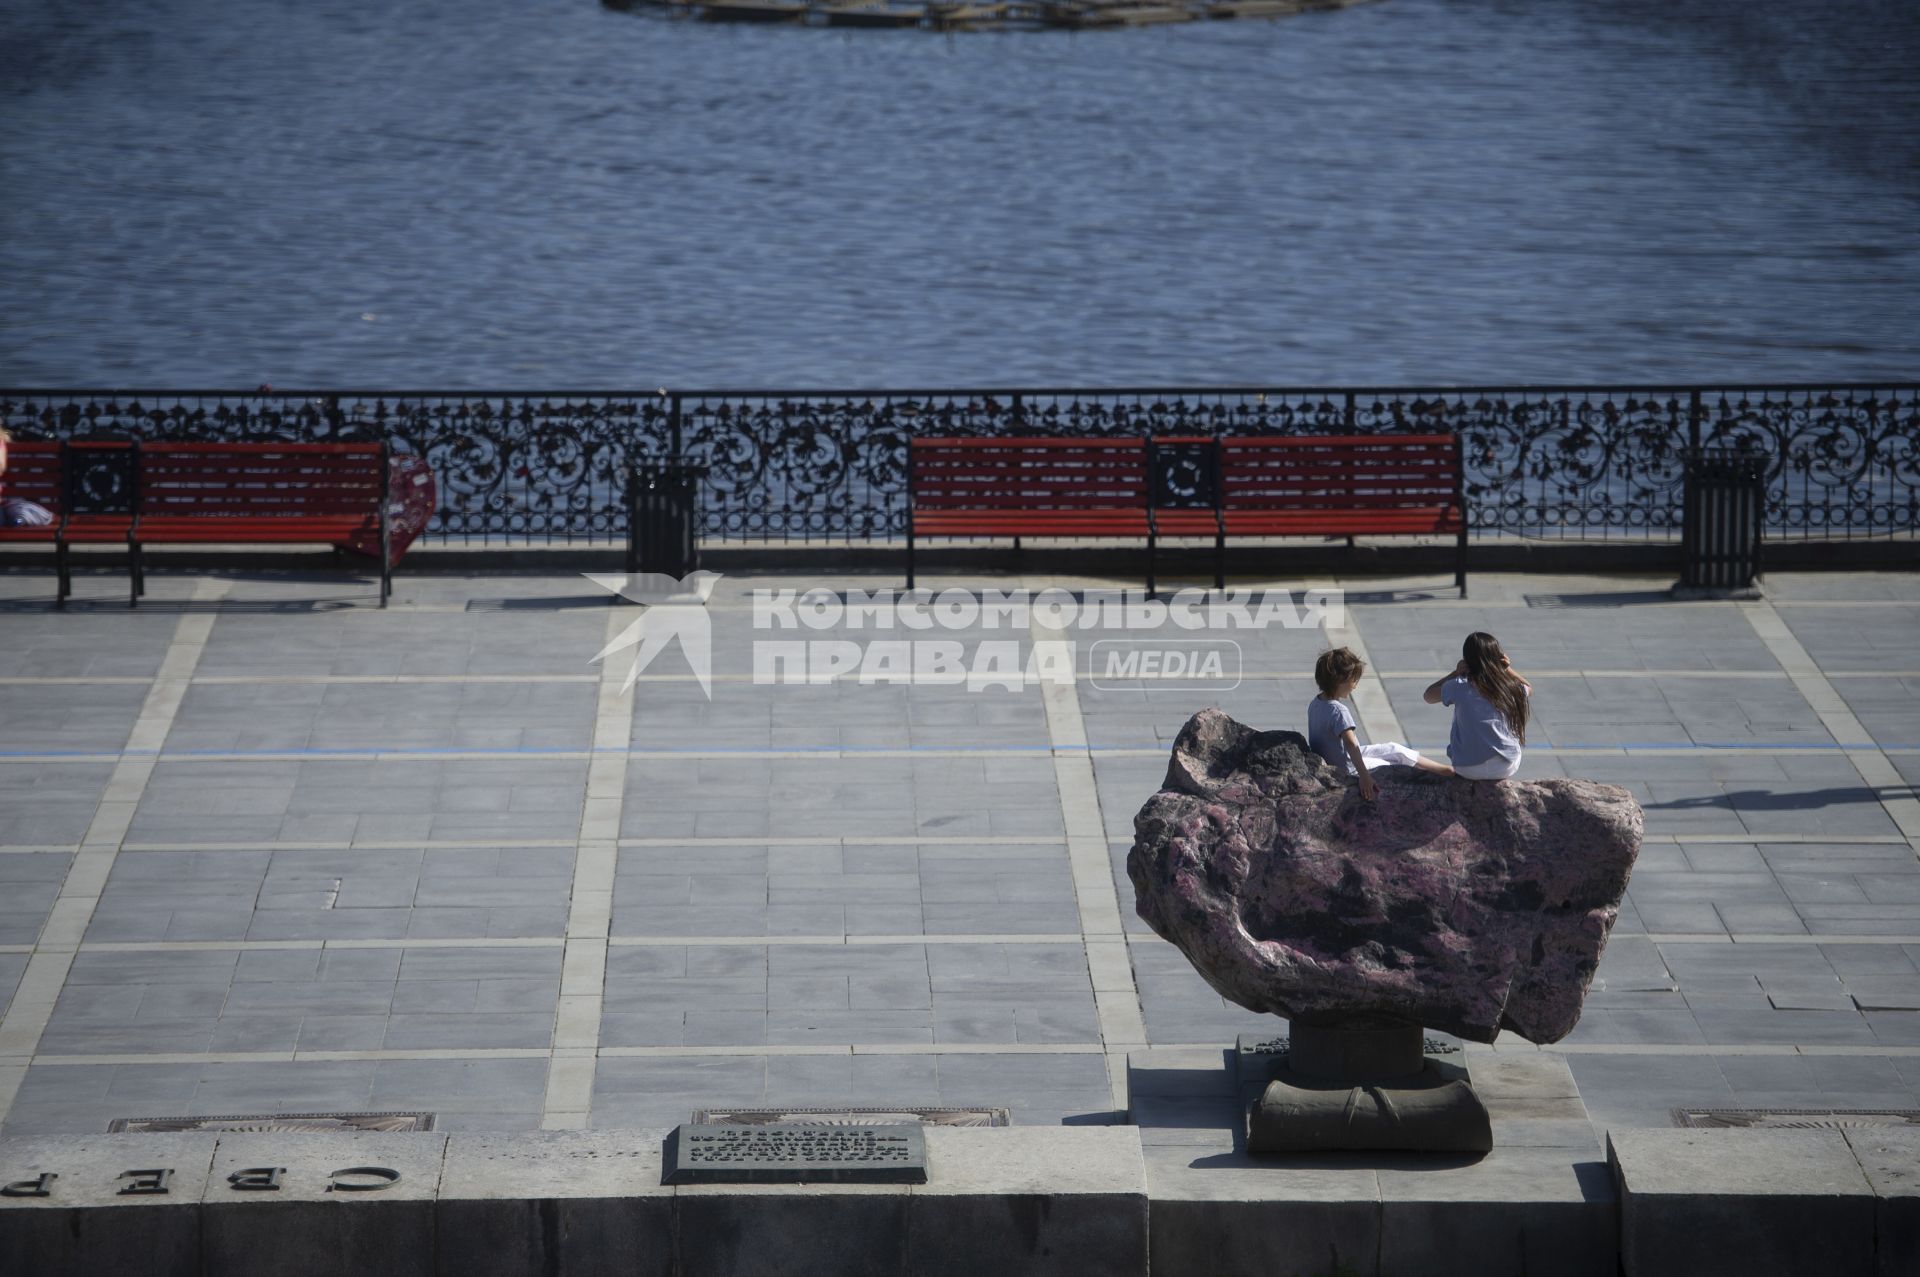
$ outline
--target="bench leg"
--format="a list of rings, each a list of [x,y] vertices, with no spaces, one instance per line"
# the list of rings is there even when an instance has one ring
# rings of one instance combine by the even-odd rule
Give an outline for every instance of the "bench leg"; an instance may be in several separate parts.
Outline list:
[[[1460,598],[1465,599],[1468,594],[1466,578],[1467,550],[1467,535],[1464,529],[1459,533],[1457,544],[1456,571],[1456,585]]]
[[[1155,597],[1156,591],[1155,573],[1156,537],[1154,532],[1150,530],[1147,541],[1146,598],[1151,600]]]
[[[140,544],[130,537],[128,542],[129,562],[130,607],[137,607],[139,599],[144,592],[142,551]]]
[[[906,588],[909,592],[914,588],[915,580],[915,540],[910,526],[907,541],[906,578]]]
[[[1216,532],[1216,589],[1225,591],[1224,571],[1225,565],[1225,537],[1223,529]]]

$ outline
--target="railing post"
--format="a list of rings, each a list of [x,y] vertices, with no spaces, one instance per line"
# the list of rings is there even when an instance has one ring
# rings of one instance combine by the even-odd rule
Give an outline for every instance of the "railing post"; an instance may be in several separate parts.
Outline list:
[[[1350,434],[1354,433],[1357,419],[1356,404],[1356,396],[1354,391],[1348,389],[1344,396],[1344,424],[1346,432]]]
[[[682,400],[679,394],[670,395],[668,424],[669,428],[669,456],[678,459],[682,454]]]
[[[1702,429],[1704,413],[1700,389],[1696,388],[1690,391],[1688,451],[1696,451],[1702,447]]]

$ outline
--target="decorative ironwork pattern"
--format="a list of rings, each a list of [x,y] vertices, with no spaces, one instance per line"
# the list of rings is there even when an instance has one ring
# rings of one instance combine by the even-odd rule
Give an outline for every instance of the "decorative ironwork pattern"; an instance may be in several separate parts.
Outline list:
[[[0,391],[0,422],[23,437],[322,441],[383,438],[432,465],[442,498],[428,535],[513,541],[613,541],[626,535],[625,478],[631,462],[676,456],[708,467],[700,518],[706,538],[796,541],[887,538],[905,533],[908,441],[915,435],[1143,435],[1456,433],[1463,441],[1471,525],[1477,533],[1572,539],[1670,539],[1679,534],[1684,453],[1698,446],[1751,448],[1767,458],[1766,535],[1777,539],[1912,535],[1920,524],[1920,382],[1885,386],[1737,386],[1384,389],[1118,389],[804,392],[673,391],[596,393]]]

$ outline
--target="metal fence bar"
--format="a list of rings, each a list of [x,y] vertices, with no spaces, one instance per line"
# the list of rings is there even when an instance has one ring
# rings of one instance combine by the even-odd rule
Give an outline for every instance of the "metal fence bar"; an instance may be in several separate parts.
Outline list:
[[[1676,539],[1681,531],[1683,457],[1697,447],[1754,450],[1766,458],[1764,526],[1769,540],[1912,536],[1920,526],[1920,383],[1477,387],[1165,387],[812,390],[479,391],[0,389],[0,422],[22,437],[250,440],[385,439],[433,467],[442,498],[428,535],[450,540],[620,542],[627,534],[626,475],[633,464],[674,459],[705,467],[700,532],[709,539],[794,541],[886,539],[904,534],[907,442],[916,434],[1111,436],[1450,433],[1461,439],[1473,532],[1561,539]]]

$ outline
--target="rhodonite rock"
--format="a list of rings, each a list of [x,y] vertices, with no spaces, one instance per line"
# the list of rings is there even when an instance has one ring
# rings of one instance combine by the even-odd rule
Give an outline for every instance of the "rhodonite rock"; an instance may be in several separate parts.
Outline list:
[[[1624,788],[1579,780],[1475,782],[1402,768],[1376,770],[1380,798],[1371,804],[1292,732],[1256,732],[1214,709],[1195,714],[1179,735],[1163,786],[1138,813],[1128,864],[1140,917],[1185,954],[1211,986],[1234,1003],[1312,1026],[1368,1029],[1417,1024],[1488,1043],[1504,1028],[1538,1044],[1556,1042],[1574,1028],[1640,846],[1643,812]]]

